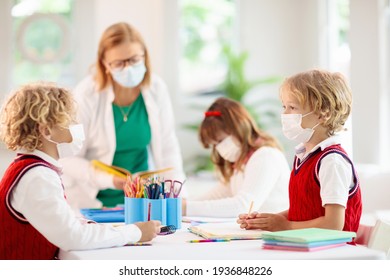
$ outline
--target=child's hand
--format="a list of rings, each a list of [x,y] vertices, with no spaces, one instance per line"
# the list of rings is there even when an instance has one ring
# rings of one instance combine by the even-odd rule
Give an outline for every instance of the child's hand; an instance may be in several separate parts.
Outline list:
[[[186,199],[183,198],[182,201],[182,215],[185,216],[186,214],[186,203],[187,205]]]
[[[138,241],[143,242],[150,241],[155,238],[160,231],[161,223],[160,221],[150,221],[146,222],[142,222],[136,223],[134,224],[139,227],[142,233],[141,239]]]
[[[256,218],[256,216],[260,213],[254,212],[253,212],[249,214],[240,214],[238,217],[237,222],[240,226],[240,228],[249,229],[248,226],[247,220]]]
[[[259,229],[263,230],[272,231],[286,230],[291,229],[290,223],[287,219],[286,217],[281,214],[260,213],[256,213],[255,217],[251,215],[251,218],[246,219],[245,224],[246,222],[245,229]]]

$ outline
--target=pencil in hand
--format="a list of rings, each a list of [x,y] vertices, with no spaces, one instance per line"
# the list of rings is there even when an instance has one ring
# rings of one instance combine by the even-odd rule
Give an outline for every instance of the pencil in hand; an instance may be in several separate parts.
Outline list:
[[[254,201],[251,201],[250,208],[249,206],[248,217],[252,211]]]

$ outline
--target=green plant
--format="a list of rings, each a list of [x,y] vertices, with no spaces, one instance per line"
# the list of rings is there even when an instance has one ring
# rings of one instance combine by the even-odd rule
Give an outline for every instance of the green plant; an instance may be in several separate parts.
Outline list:
[[[235,100],[243,104],[254,118],[259,126],[264,129],[266,128],[266,124],[262,120],[262,115],[272,118],[276,117],[275,110],[270,108],[276,106],[280,107],[279,103],[274,102],[272,99],[263,99],[259,101],[252,102],[248,105],[245,101],[245,98],[251,90],[256,87],[269,85],[277,83],[281,81],[281,77],[277,76],[273,76],[252,80],[248,80],[245,74],[245,64],[249,57],[248,52],[244,51],[239,53],[234,53],[230,46],[225,46],[223,49],[223,53],[228,65],[228,69],[225,80],[222,85],[221,89],[225,96]],[[263,108],[267,107],[266,109],[258,110],[258,108]]]

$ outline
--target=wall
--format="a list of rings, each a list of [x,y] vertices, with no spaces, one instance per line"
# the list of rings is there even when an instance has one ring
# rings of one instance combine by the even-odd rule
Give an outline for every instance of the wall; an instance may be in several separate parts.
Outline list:
[[[390,124],[388,112],[390,107],[388,100],[389,93],[388,78],[388,74],[383,71],[389,63],[388,56],[383,56],[388,48],[384,39],[388,37],[389,28],[384,29],[388,22],[384,21],[384,17],[388,16],[383,8],[387,1],[378,0],[372,1],[358,0],[350,1],[350,8],[351,12],[350,16],[351,24],[350,36],[351,58],[351,84],[354,96],[353,113],[353,135],[355,160],[359,162],[378,164],[382,163],[389,166],[389,159],[388,136]],[[380,140],[387,138],[387,141]],[[387,133],[386,137],[382,134]]]
[[[81,59],[75,59],[77,63],[75,68],[80,70],[85,73],[79,74],[79,80],[84,76],[89,65],[95,62],[98,44],[102,33],[107,27],[115,23],[123,21],[127,22],[139,30],[143,37],[149,50],[151,57],[153,70],[160,74],[163,73],[163,65],[166,61],[164,51],[164,42],[169,42],[171,38],[166,38],[165,13],[164,14],[165,6],[162,0],[154,0],[152,4],[146,1],[128,0],[113,0],[109,1],[101,0],[85,0],[81,1],[75,1],[76,8],[75,21],[75,36],[78,38],[88,38],[78,42],[75,54]],[[88,20],[84,19],[86,14],[88,14]],[[170,0],[164,3],[169,6]]]
[[[318,25],[317,20],[318,16],[317,1],[307,0],[286,1],[284,0],[268,0],[262,1],[250,0],[240,1],[240,28],[241,32],[240,41],[242,48],[249,51],[251,58],[248,65],[248,75],[253,77],[266,75],[271,73],[281,75],[290,75],[295,73],[300,70],[318,66],[320,57],[318,49]]]
[[[11,0],[3,0],[0,4],[0,36],[1,40],[0,47],[0,82],[0,102],[3,98],[10,89],[11,81],[11,74],[12,68],[10,64],[11,61],[12,45],[4,42],[11,42],[12,35],[11,32],[12,28],[11,27],[11,19],[10,15],[11,7]]]

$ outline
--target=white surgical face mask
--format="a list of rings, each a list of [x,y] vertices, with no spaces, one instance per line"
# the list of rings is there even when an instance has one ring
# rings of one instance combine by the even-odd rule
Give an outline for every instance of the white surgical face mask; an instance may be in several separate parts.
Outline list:
[[[308,142],[314,133],[314,129],[320,124],[318,123],[312,128],[302,128],[301,124],[302,122],[302,118],[314,112],[310,112],[304,115],[300,114],[281,114],[282,128],[284,134],[287,139],[296,141],[300,143],[304,143]]]
[[[141,61],[138,63],[130,66],[130,65],[126,67],[121,70],[112,70],[111,73],[113,77],[114,80],[119,84],[124,87],[132,88],[137,86],[141,83],[144,78],[146,71],[146,67],[144,61]]]
[[[233,140],[233,136],[229,135],[231,136],[227,136],[224,140],[217,144],[215,148],[221,157],[230,162],[236,162],[240,156],[241,154],[241,147]]]
[[[63,158],[73,156],[79,153],[82,148],[83,142],[85,138],[84,132],[82,124],[78,124],[76,125],[70,125],[69,128],[72,138],[72,142],[68,143],[59,143],[54,141],[50,139],[46,139],[49,141],[56,144],[59,157],[59,158]]]

